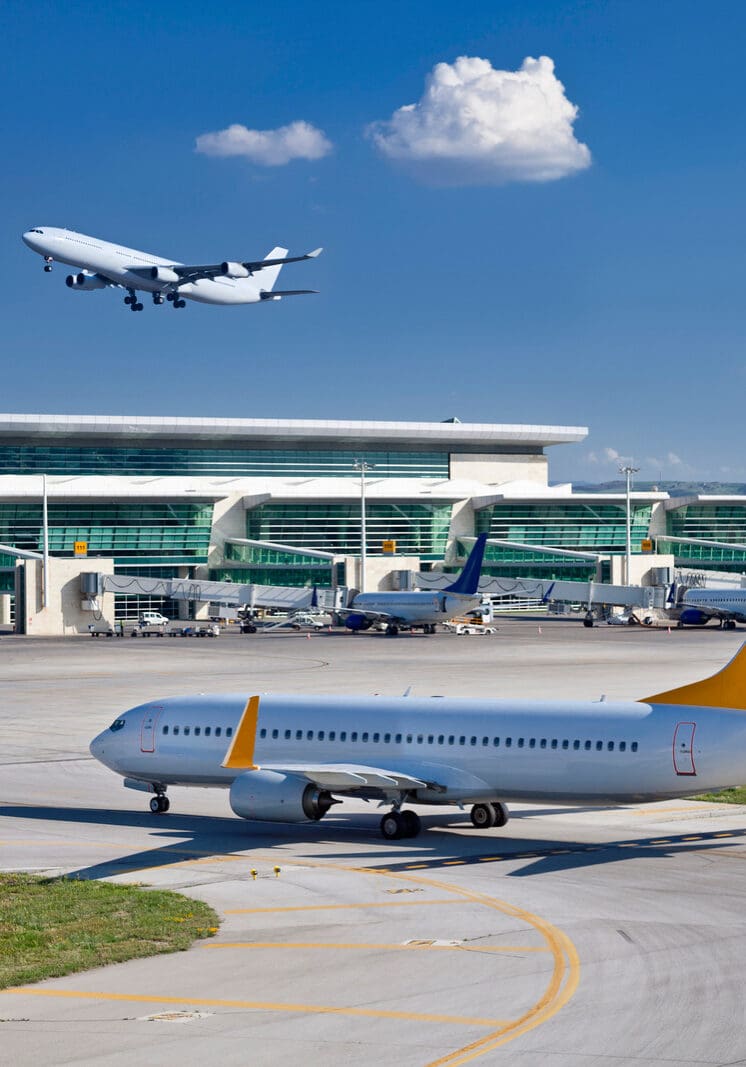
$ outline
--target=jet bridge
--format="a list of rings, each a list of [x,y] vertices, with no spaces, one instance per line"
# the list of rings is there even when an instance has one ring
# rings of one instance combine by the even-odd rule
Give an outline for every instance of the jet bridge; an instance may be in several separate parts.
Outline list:
[[[665,608],[667,586],[634,586],[612,585],[593,581],[583,582],[560,580],[517,578],[506,576],[483,576],[479,583],[479,593],[490,598],[507,597],[537,600],[545,603],[554,602],[580,603],[586,605],[589,610],[596,606],[622,607],[634,609]],[[435,572],[427,572],[416,575],[416,585],[422,589],[437,589],[445,587],[453,580],[452,575]]]
[[[144,576],[97,574],[99,592],[166,598],[184,601],[210,602],[237,609],[244,606],[260,608],[267,607],[283,609],[291,612],[310,607],[315,598],[315,605],[322,609],[332,610],[342,605],[346,590],[341,587],[335,590],[304,587],[270,586],[178,578],[148,578]],[[91,575],[86,575],[87,580],[91,582]]]

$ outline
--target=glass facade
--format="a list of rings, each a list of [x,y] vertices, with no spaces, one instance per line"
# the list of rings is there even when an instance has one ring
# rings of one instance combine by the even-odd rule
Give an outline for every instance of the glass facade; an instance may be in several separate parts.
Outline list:
[[[688,504],[668,511],[666,515],[666,531],[670,536],[746,544],[746,497],[743,502],[702,503]],[[667,542],[663,536],[658,541],[658,551],[672,553],[678,565],[737,572],[746,571],[746,552],[742,549]]]
[[[45,473],[50,475],[159,476],[244,477],[360,477],[353,465],[356,460],[364,460],[375,468],[371,475],[377,478],[396,477],[449,478],[449,454],[444,452],[414,452],[266,449],[91,447],[12,445],[1,445],[0,450],[0,474],[28,475]]]
[[[53,500],[48,504],[49,550],[53,555],[73,556],[74,541],[87,541],[89,556],[113,556],[116,562],[137,561],[200,563],[206,562],[210,539],[213,503],[148,501],[140,502],[63,501]],[[38,552],[43,549],[42,520],[42,504],[38,503],[0,503],[0,542]]]
[[[515,501],[486,508],[476,513],[476,533],[486,532],[493,538],[517,542],[522,544],[601,553],[624,552],[626,539],[626,508],[624,503],[523,503]],[[632,506],[631,538],[633,551],[639,551],[641,541],[648,536],[652,504]],[[498,560],[514,561],[516,549],[488,544],[486,554],[487,561]],[[537,553],[535,557],[537,563],[548,561],[551,557]],[[561,563],[566,566],[568,562],[566,556]]]
[[[338,554],[356,555],[360,552],[361,516],[359,503],[267,503],[247,512],[247,538],[275,542]],[[366,506],[367,552],[371,555],[382,555],[382,541],[392,539],[396,541],[398,554],[442,558],[445,552],[451,513],[451,505],[412,503],[371,503]]]
[[[209,571],[210,581],[229,581],[239,584],[278,585],[294,587],[308,587],[331,588],[332,582],[333,568],[327,564],[326,566],[265,567],[259,566],[214,568]],[[344,572],[337,574],[337,584],[344,585]]]

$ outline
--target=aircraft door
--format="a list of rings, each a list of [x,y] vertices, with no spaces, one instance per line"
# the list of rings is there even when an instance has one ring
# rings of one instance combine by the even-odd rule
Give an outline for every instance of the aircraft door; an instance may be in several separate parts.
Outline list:
[[[146,753],[151,753],[155,751],[156,728],[163,709],[157,706],[147,711],[143,718],[141,728],[141,752]]]
[[[692,722],[679,722],[676,727],[673,742],[673,761],[676,774],[682,776],[693,776],[697,774],[693,756],[693,741],[696,725]]]

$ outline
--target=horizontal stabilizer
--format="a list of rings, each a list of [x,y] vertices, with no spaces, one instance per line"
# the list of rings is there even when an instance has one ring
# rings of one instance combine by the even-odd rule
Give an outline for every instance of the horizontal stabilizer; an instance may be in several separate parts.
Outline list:
[[[271,300],[279,297],[299,295],[317,294],[320,291],[312,290],[300,290],[278,291],[275,290],[271,291],[262,291],[259,296],[263,300]]]
[[[640,702],[648,704],[662,704],[704,707],[730,708],[740,710],[746,710],[746,642],[725,667],[709,678],[645,698]]]

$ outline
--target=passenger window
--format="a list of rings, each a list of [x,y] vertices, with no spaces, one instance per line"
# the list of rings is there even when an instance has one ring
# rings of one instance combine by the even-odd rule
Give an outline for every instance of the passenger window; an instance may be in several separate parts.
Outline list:
[[[423,736],[424,735],[418,735],[417,738],[417,742],[418,744],[422,744],[424,739]]]
[[[301,730],[297,730],[296,733],[296,740],[302,740],[303,736],[303,731]]]
[[[184,727],[184,735],[187,736],[190,734],[190,727],[186,726],[188,727]]]
[[[445,736],[443,735],[438,735],[438,744],[442,746],[445,742]]]
[[[291,739],[292,734],[291,730],[287,729],[286,729],[284,733],[284,739],[288,740]]]
[[[314,736],[314,732],[313,730],[309,730],[306,734],[306,739],[310,741],[311,739],[312,741]]]
[[[543,737],[540,742],[540,748],[542,749],[546,749],[547,745],[547,740]]]
[[[391,734],[389,733],[385,733],[383,739],[385,744],[389,744],[391,741]]]
[[[466,738],[463,735],[459,737],[459,744],[463,746],[466,742]]]
[[[610,741],[607,743],[607,747],[608,751],[614,751],[614,741]]]
[[[195,732],[195,736],[199,736],[201,733],[201,728],[199,727],[195,727],[194,734]]]
[[[448,744],[450,745],[454,745],[455,743],[455,735],[449,735],[448,740]]]
[[[637,743],[636,741],[631,743],[630,747],[632,752],[637,752],[638,750],[638,741]]]
[[[173,730],[173,734],[176,735],[178,735],[180,730],[179,726],[174,726]]]
[[[317,740],[321,741],[324,740],[324,731],[318,731],[317,736]]]
[[[524,740],[523,738],[519,738],[517,744],[519,748],[525,747],[524,746]]]
[[[562,744],[562,749],[566,751],[569,747],[569,742],[567,739],[563,739]]]
[[[592,744],[590,740],[586,740],[584,744],[584,747],[586,751],[590,750],[592,746]]]
[[[231,727],[227,727],[226,730],[226,737],[232,737],[233,733],[233,728]]]
[[[336,737],[336,732],[334,731],[330,731],[329,734],[329,741],[331,742],[335,741]]]
[[[397,733],[395,737],[395,743],[397,744],[401,744],[402,740],[402,734],[398,733]]]
[[[576,740],[573,741],[573,749],[577,751],[578,750],[580,749],[580,741],[576,739]]]
[[[169,732],[169,728],[166,724],[162,729],[162,733],[166,736]]]
[[[347,734],[346,731],[341,731],[340,734],[340,740],[341,742],[345,742],[347,738]]]
[[[626,742],[622,740],[619,744],[619,751],[623,752],[626,751]]]
[[[265,739],[267,735],[267,731],[265,727],[260,730],[260,737],[261,739]],[[219,728],[217,728],[216,731],[216,735],[217,735]]]
[[[601,741],[597,741],[596,744],[596,750],[598,751],[602,751],[603,747],[603,742]]]
[[[279,731],[277,729],[273,729],[272,734],[272,738],[274,739],[278,739],[279,735]]]
[[[409,734],[407,735],[406,736],[406,742],[407,744],[411,744],[413,740],[413,735]]]
[[[358,736],[357,732],[352,732],[350,736],[351,743],[352,742],[357,742]]]
[[[508,736],[505,740],[505,747],[509,749],[512,745],[512,738]]]
[[[551,748],[555,750],[556,750],[558,746],[558,742],[557,739],[552,739],[551,742]]]
[[[493,740],[493,746],[495,747],[499,747],[500,742],[500,738],[498,737],[494,737]]]
[[[374,733],[372,739],[374,743],[378,743],[380,740],[380,734],[378,733]]]
[[[432,745],[434,742],[434,735],[428,735],[428,744]]]
[[[209,727],[205,727],[204,733],[207,738],[211,735],[211,727],[207,726]]]
[[[489,737],[485,736],[482,740],[482,745],[486,747],[489,743]]]
[[[368,732],[363,732],[361,737],[361,741],[364,742],[368,742],[369,736]]]
[[[474,747],[477,743],[477,737],[473,735],[470,739],[470,744]]]
[[[533,749],[536,745],[536,739],[532,737],[529,741],[529,748]]]
[[[215,735],[216,737],[220,737],[222,732],[222,728],[220,727],[216,727],[215,730]],[[266,735],[266,730],[265,733]]]

